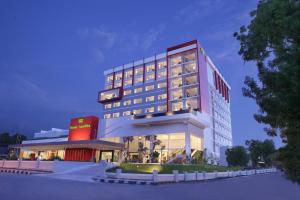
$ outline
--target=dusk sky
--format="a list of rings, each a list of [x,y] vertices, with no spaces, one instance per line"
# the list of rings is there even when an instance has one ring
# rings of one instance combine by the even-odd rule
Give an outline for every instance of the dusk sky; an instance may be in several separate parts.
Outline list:
[[[164,52],[168,47],[194,39],[198,39],[207,53],[231,86],[231,102],[233,137],[234,145],[244,144],[246,139],[263,139],[268,138],[263,130],[264,125],[260,125],[254,120],[253,115],[258,109],[254,101],[242,95],[243,80],[246,75],[256,76],[256,66],[252,63],[245,63],[238,54],[239,44],[233,36],[234,32],[239,30],[240,25],[247,25],[250,20],[249,12],[255,8],[258,1],[252,0],[247,1],[233,0],[166,1],[63,1],[0,1],[0,8],[0,117],[0,132],[21,133],[32,138],[34,132],[56,128],[68,129],[70,118],[91,115],[101,115],[102,107],[97,101],[97,92],[104,88],[104,70],[159,53]],[[280,139],[276,138],[276,145],[280,145]]]

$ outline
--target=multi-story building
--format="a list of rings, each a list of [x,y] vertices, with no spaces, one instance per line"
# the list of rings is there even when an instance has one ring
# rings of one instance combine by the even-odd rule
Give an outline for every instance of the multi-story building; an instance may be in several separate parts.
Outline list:
[[[211,162],[220,159],[220,147],[225,146],[232,146],[230,107],[230,86],[197,41],[193,40],[182,44],[167,48],[166,52],[113,68],[104,72],[105,80],[105,89],[99,93],[98,101],[103,104],[103,119],[100,119],[100,133],[99,138],[116,142],[125,142],[129,151],[130,159],[135,160],[140,158],[141,153],[145,155],[154,151],[159,152],[159,161],[165,162],[176,159],[185,153],[187,161],[194,158],[198,151],[204,151],[206,158]]]

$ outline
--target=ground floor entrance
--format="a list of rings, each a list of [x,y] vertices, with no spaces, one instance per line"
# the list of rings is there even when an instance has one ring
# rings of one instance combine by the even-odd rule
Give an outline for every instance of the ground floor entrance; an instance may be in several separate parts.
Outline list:
[[[114,150],[101,150],[100,152],[100,156],[99,160],[104,160],[108,162],[113,162],[114,160],[114,152],[115,154]]]

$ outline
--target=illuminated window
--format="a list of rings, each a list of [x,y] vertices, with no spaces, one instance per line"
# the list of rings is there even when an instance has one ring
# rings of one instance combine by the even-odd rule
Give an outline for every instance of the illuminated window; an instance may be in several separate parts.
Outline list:
[[[167,94],[162,94],[158,95],[158,100],[162,100],[167,98]]]
[[[197,71],[196,64],[195,62],[191,62],[193,63],[189,63],[184,65],[185,73],[192,73]]]
[[[154,96],[148,96],[150,97],[146,97],[146,102],[154,101]]]
[[[141,114],[142,112],[142,110],[140,109],[135,109],[137,110],[133,110],[133,114],[137,115],[135,114]]]
[[[160,71],[162,72],[158,72],[157,77],[158,79],[162,79],[166,78],[167,72],[165,71]]]
[[[186,102],[186,108],[189,109],[197,109],[198,107],[198,98],[189,98],[191,99],[187,99]]]
[[[147,64],[146,67],[146,71],[147,73],[151,72],[155,72],[155,67],[154,63],[150,63],[152,64]]]
[[[100,101],[107,101],[119,98],[120,96],[120,89],[118,88],[116,89],[105,91],[103,91],[99,93],[99,97],[98,97]]]
[[[135,75],[143,75],[143,66],[139,67],[137,67],[134,69]]]
[[[120,87],[122,86],[122,82],[118,82],[114,84],[114,86],[115,88]]]
[[[152,74],[147,74],[146,77],[146,81],[150,81],[155,79],[155,74],[154,73]]]
[[[115,107],[120,107],[121,103],[120,102],[116,102],[112,105]]]
[[[137,104],[142,103],[142,98],[137,98],[139,99],[134,99],[134,104]]]
[[[109,114],[105,114],[104,117],[104,119],[109,119],[111,116],[111,114],[107,113]]]
[[[133,75],[133,72],[131,68],[130,70],[126,70],[124,73],[124,78],[127,79],[131,79]]]
[[[167,111],[167,105],[159,105],[157,108],[158,112],[163,112]]]
[[[132,90],[124,90],[124,96],[129,95],[132,93]]]
[[[122,85],[122,79],[123,73],[121,72],[119,72],[115,74],[115,78],[114,87],[116,88],[117,87],[121,87]]]
[[[157,65],[159,70],[164,69],[166,68],[167,64],[165,60],[161,61],[158,61]]]
[[[181,89],[177,90],[175,90],[171,92],[172,99],[174,100],[178,99],[182,99],[183,98],[183,94]]]
[[[123,116],[127,116],[131,115],[131,111],[124,111],[123,114]]]
[[[143,88],[141,87],[137,88],[135,88],[134,91],[134,93],[139,93],[143,91]]]
[[[132,79],[128,79],[130,80],[124,80],[124,86],[129,86],[130,85],[131,87],[132,83]]]
[[[134,84],[138,84],[143,82],[143,76],[139,76],[141,77],[137,77],[133,80],[135,80],[134,83]]]
[[[190,62],[195,60],[195,53],[189,53],[185,55],[184,54],[182,58],[183,62]]]
[[[172,79],[171,83],[171,87],[173,88],[177,88],[182,86],[182,78],[174,78],[176,79]]]
[[[178,111],[183,109],[183,103],[181,102],[175,102],[177,103],[172,103],[172,111]]]
[[[197,81],[197,76],[195,75],[193,76],[189,76],[185,77],[185,84],[188,85],[195,84],[199,81]]]
[[[182,67],[180,66],[178,66],[171,69],[171,76],[178,76],[182,75]]]
[[[186,97],[193,97],[198,95],[198,88],[197,87],[193,87],[191,88],[187,88],[186,91]]]
[[[116,118],[120,116],[120,113],[118,112],[114,113],[113,114],[113,118]]]
[[[149,85],[145,87],[145,91],[150,91],[154,89],[154,85]]]
[[[180,56],[175,56],[177,57],[172,57],[171,60],[171,66],[177,65],[182,63],[182,57]]]
[[[108,84],[112,84],[113,82],[113,74],[111,74],[107,76],[106,79],[106,83]]]
[[[131,105],[131,100],[127,100],[122,103],[124,104],[122,105],[127,106]]]
[[[106,85],[105,89],[108,90],[113,89],[113,85],[112,84],[110,85]]]
[[[146,108],[145,111],[147,113],[153,113],[154,111],[154,107],[148,107],[150,108]]]
[[[105,104],[104,107],[105,109],[109,109],[112,108],[112,104]]]
[[[157,87],[158,89],[167,87],[167,86],[166,82],[160,82],[162,83],[158,83]]]

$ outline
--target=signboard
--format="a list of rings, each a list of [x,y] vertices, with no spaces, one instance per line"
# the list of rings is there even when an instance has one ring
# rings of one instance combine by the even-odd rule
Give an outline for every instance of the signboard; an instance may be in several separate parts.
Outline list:
[[[98,126],[99,118],[95,116],[87,116],[89,117],[85,117],[75,118],[71,119],[71,121],[69,129],[69,135],[68,139],[69,141],[84,140],[91,140],[96,139],[98,130]]]

